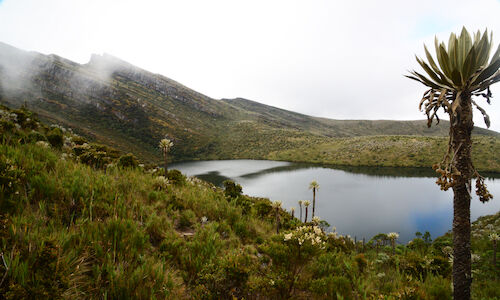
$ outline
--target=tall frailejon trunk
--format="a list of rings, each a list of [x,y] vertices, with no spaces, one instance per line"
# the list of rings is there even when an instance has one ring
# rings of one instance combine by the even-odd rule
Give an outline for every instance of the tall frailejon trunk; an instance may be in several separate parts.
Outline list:
[[[304,223],[307,223],[308,209],[307,205],[305,208],[305,216]]]
[[[167,172],[167,168],[168,164],[167,159],[167,155],[165,151],[164,156],[164,163],[165,173]]]
[[[279,227],[280,223],[279,212],[279,208],[276,208],[276,233],[279,234]]]
[[[302,207],[300,204],[300,217],[299,221],[303,222],[302,221]]]
[[[455,183],[453,187],[454,196],[453,235],[453,296],[454,300],[470,299],[471,289],[471,245],[470,241],[471,229],[470,221],[471,179],[472,166],[471,159],[471,134],[473,127],[471,99],[469,93],[462,93],[460,100],[460,110],[458,116],[454,116],[450,115],[450,131],[452,151],[451,155],[455,155],[455,166],[461,174],[454,179]]]
[[[315,214],[315,194],[316,190],[317,189],[313,188],[313,201],[312,214],[312,218],[314,218]]]

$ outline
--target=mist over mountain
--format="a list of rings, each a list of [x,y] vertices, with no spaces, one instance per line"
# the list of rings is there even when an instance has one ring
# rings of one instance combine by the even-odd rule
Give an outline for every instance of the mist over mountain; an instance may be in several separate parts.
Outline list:
[[[162,75],[149,72],[110,55],[93,55],[87,64],[79,64],[56,55],[45,55],[21,50],[0,42],[0,103],[14,107],[24,105],[38,113],[43,120],[72,128],[76,132],[93,140],[108,144],[124,152],[132,152],[147,162],[160,160],[160,153],[157,147],[158,141],[166,136],[173,140],[175,145],[171,153],[173,160],[245,158],[266,158],[270,152],[326,142],[331,138],[380,135],[410,135],[443,136],[448,134],[449,125],[445,120],[438,126],[427,128],[426,121],[403,121],[335,120],[313,117],[277,108],[242,98],[217,100],[206,96]],[[474,134],[500,136],[496,132],[476,127]]]

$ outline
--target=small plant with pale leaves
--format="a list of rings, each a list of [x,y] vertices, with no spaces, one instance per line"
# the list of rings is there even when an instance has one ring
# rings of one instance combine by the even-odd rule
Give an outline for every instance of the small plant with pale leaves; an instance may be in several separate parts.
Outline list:
[[[399,234],[395,232],[391,232],[387,234],[387,237],[391,240],[397,240],[399,238]]]
[[[322,249],[325,247],[327,238],[328,238],[321,228],[317,226],[302,226],[295,229],[295,230],[284,235],[284,241],[286,242],[293,243],[301,247],[308,245],[316,247]]]
[[[167,178],[163,176],[159,176],[155,178],[154,179],[153,184],[153,188],[156,190],[166,190],[168,186],[169,182]]]
[[[38,147],[44,149],[50,148],[50,144],[48,142],[44,141],[38,141],[34,144]]]

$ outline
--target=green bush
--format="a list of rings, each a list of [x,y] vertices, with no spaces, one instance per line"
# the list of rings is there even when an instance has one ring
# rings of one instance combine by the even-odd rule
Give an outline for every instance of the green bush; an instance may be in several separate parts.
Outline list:
[[[197,281],[196,297],[204,299],[241,299],[245,298],[247,287],[247,283],[250,273],[251,265],[253,261],[251,257],[242,251],[236,250],[228,251],[218,260],[215,263],[206,265],[202,270]]]
[[[195,214],[192,210],[188,209],[187,210],[183,210],[180,215],[178,224],[178,228],[183,229],[191,227],[196,221],[196,216]]]
[[[0,122],[0,127],[1,127],[3,132],[10,132],[14,131],[15,127],[15,123],[14,123],[10,121],[1,119]]]
[[[226,180],[223,182],[224,188],[224,190],[226,197],[231,198],[235,198],[241,195],[242,193],[242,189],[241,185],[238,184],[231,180]]]
[[[165,239],[167,232],[172,231],[171,222],[163,216],[161,217],[156,214],[152,214],[147,220],[146,225],[146,231],[148,234],[150,243],[154,246],[159,246],[161,242]]]
[[[136,157],[133,154],[129,153],[119,157],[118,162],[118,166],[125,168],[134,168],[138,166],[138,161]]]
[[[27,138],[29,142],[36,143],[34,142],[41,141],[48,141],[46,136],[43,134],[37,131],[33,131],[29,133]]]
[[[218,260],[220,252],[223,246],[223,242],[218,233],[217,232],[217,224],[212,222],[202,227],[200,227],[192,239],[186,242],[184,248],[180,250],[180,254],[177,258],[179,261],[179,265],[183,272],[183,277],[186,283],[190,284],[196,282],[202,273],[203,269]]]
[[[64,140],[63,134],[60,128],[53,128],[47,135],[47,139],[50,144],[55,148],[59,149],[63,146]]]
[[[248,198],[244,196],[240,196],[235,199],[235,202],[237,206],[241,207],[242,214],[245,215],[249,214],[253,205],[253,202]]]
[[[355,261],[358,268],[359,273],[362,274],[363,274],[366,267],[367,267],[368,263],[363,253],[360,253],[354,257],[354,261]]]
[[[186,181],[186,178],[179,170],[173,169],[168,171],[166,176],[170,183],[179,186],[185,185]]]
[[[96,151],[93,149],[88,149],[88,150],[82,153],[79,157],[80,161],[85,164],[91,166],[95,168],[101,168],[101,169],[105,167],[112,162],[112,159],[108,156],[106,152],[100,151]]]
[[[71,139],[73,143],[75,143],[77,145],[82,145],[88,142],[87,141],[85,138],[84,138],[80,136],[73,136]]]
[[[265,217],[269,215],[272,210],[272,206],[271,202],[267,199],[260,199],[255,202],[254,206],[257,216],[261,217]]]

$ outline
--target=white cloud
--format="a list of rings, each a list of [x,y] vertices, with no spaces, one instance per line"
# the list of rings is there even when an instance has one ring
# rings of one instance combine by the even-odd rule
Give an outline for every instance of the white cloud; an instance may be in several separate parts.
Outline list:
[[[423,119],[416,107],[424,87],[403,77],[408,69],[418,68],[413,54],[423,55],[423,42],[432,46],[434,34],[445,40],[450,31],[459,31],[462,25],[475,30],[489,27],[500,38],[500,2],[495,0],[459,1],[346,1],[202,1],[122,1],[4,0],[0,5],[0,36],[2,41],[24,49],[57,54],[82,63],[87,62],[91,53],[110,53],[143,68],[165,75],[214,98],[244,97],[264,103],[317,116],[347,119]],[[494,130],[500,131],[500,105],[495,97],[488,108]],[[500,88],[496,87],[492,90],[499,99]],[[485,126],[479,117],[475,124]]]

